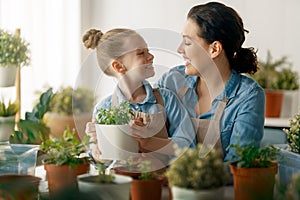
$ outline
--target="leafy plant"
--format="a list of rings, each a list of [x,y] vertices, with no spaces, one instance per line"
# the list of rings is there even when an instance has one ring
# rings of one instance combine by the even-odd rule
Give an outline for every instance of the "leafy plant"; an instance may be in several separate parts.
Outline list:
[[[12,101],[8,101],[7,106],[4,101],[0,101],[0,116],[2,117],[6,117],[13,116],[18,112],[19,108],[17,104],[15,103],[10,102]]]
[[[80,158],[80,154],[85,153],[88,146],[91,142],[89,142],[90,137],[86,136],[81,140],[81,141],[75,137],[75,131],[73,128],[72,132],[68,126],[64,132],[63,137],[60,138],[48,139],[41,144],[41,150],[47,154],[48,158],[44,160],[45,164],[54,164],[58,166],[64,165],[68,165],[74,168],[78,165],[81,164],[88,163],[89,161],[88,157],[84,157]]]
[[[128,102],[122,101],[118,107],[116,107],[112,106],[106,109],[101,109],[97,111],[96,118],[96,122],[99,124],[113,124],[117,125],[128,124],[130,120],[134,115],[133,111],[131,110],[130,105]]]
[[[45,92],[40,95],[39,100],[32,110],[32,112],[26,112],[25,115],[25,119],[20,119],[19,123],[17,124],[18,128],[11,137],[10,140],[11,143],[35,144],[36,144],[40,143],[49,137],[49,128],[44,124],[43,119],[44,114],[48,111],[49,111],[49,105],[51,97],[53,93],[51,88]]]
[[[288,63],[288,57],[284,56],[277,60],[272,61],[274,60],[273,59],[269,50],[267,53],[267,57],[266,61],[259,61],[259,64],[260,70],[252,76],[263,88],[268,89],[279,90],[277,89],[286,90],[295,90],[299,88],[298,72],[292,71],[292,65],[289,61]]]
[[[20,65],[20,66],[24,66],[28,65],[30,61],[29,50],[29,43],[24,40],[17,35],[9,32],[2,29],[0,29],[0,66],[14,66],[16,67]]]
[[[272,166],[272,161],[276,159],[279,152],[279,149],[278,149],[271,145],[264,148],[262,148],[255,146],[242,146],[242,147],[238,144],[233,144],[229,146],[229,148],[233,148],[235,149],[237,153],[237,157],[236,157],[232,159],[238,158],[237,163],[237,167],[244,168],[266,168]]]
[[[167,178],[172,185],[183,188],[199,190],[204,189],[210,189],[217,188],[223,186],[227,183],[228,179],[226,168],[221,157],[220,152],[213,149],[204,157],[200,157],[199,155],[201,148],[206,148],[199,143],[195,149],[190,148],[186,148],[182,149],[177,148],[176,153],[177,157],[174,159],[166,173]]]
[[[96,167],[98,171],[98,176],[96,178],[96,182],[101,183],[111,183],[115,180],[115,176],[112,174],[105,174],[106,165],[105,167],[104,163],[97,163]]]
[[[290,148],[291,151],[295,153],[300,154],[300,114],[299,112],[294,115],[293,119],[290,120],[290,128],[286,129],[283,129],[283,131],[287,134],[288,140],[288,144]]]
[[[92,109],[93,105],[93,93],[89,90],[84,88],[80,88],[74,89],[72,87],[68,86],[69,87],[63,87],[55,93],[53,95],[50,102],[50,111],[64,115],[80,114],[81,113],[88,112]]]

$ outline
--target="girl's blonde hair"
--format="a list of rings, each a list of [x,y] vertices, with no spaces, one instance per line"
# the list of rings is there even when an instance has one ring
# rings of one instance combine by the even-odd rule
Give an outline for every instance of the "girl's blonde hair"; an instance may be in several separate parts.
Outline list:
[[[99,30],[93,29],[88,30],[84,35],[82,39],[84,46],[89,49],[96,49],[97,53],[97,58],[98,64],[103,72],[108,75],[113,75],[113,71],[111,67],[110,66],[111,62],[116,59],[123,55],[126,51],[126,48],[124,44],[128,37],[135,35],[139,35],[133,30],[124,28],[115,28],[117,29],[112,29],[108,31],[104,34]]]

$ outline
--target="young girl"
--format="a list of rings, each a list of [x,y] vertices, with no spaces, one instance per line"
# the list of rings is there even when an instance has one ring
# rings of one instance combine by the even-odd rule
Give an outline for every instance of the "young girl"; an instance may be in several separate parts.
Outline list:
[[[101,108],[105,109],[113,105],[117,105],[123,101],[129,102],[131,107],[135,112],[135,119],[131,125],[132,134],[138,137],[132,137],[139,142],[140,152],[146,153],[153,152],[169,156],[174,154],[173,144],[177,144],[180,147],[195,147],[195,132],[191,121],[187,112],[178,99],[177,96],[167,89],[153,89],[149,83],[145,79],[154,76],[153,61],[154,57],[149,51],[146,43],[142,37],[135,31],[128,29],[113,29],[103,34],[100,30],[90,29],[83,37],[83,41],[86,48],[96,49],[97,53],[98,64],[102,71],[107,75],[115,77],[118,81],[117,86],[113,94],[96,105],[94,113],[94,119],[97,110]],[[96,142],[95,131],[95,126],[94,122],[89,122],[86,129],[86,133],[91,136]],[[92,150],[92,155],[95,160],[99,160],[100,151],[95,144]],[[157,113],[161,113],[161,108],[165,109],[166,121]]]

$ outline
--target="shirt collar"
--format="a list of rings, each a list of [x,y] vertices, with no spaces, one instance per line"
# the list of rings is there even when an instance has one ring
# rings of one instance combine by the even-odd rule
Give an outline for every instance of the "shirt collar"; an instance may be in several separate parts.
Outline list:
[[[231,99],[232,98],[236,95],[239,85],[241,79],[241,75],[238,73],[233,69],[232,68],[232,72],[230,77],[225,86],[225,88],[221,94],[216,97],[217,100],[221,100],[225,98]]]
[[[156,99],[153,93],[152,87],[148,81],[145,80],[141,83],[144,85],[146,93],[146,97],[143,101],[138,103],[138,104],[142,105],[140,104],[151,103],[156,103]],[[118,100],[119,102],[126,101],[124,102],[129,102],[123,94],[118,86],[117,86],[115,90],[116,92],[117,98],[118,96]]]

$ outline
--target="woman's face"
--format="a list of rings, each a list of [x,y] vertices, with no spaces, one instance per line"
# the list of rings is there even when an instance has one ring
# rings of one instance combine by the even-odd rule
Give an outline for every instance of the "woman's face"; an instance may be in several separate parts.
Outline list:
[[[126,75],[129,76],[129,75],[134,78],[143,80],[148,78],[154,76],[155,72],[154,73],[153,62],[154,56],[149,52],[148,47],[146,43],[142,37],[138,35],[134,35],[129,38],[125,43],[126,51],[124,55],[120,58],[121,63],[123,64],[126,69]]]
[[[190,19],[188,19],[184,27],[182,35],[182,41],[177,50],[183,57],[184,58],[186,67],[185,72],[188,75],[192,75],[201,76],[201,72],[202,73],[207,70],[205,69],[211,61],[210,55],[208,53],[210,46],[203,38],[199,37],[198,33],[200,32],[200,28],[197,23]]]

